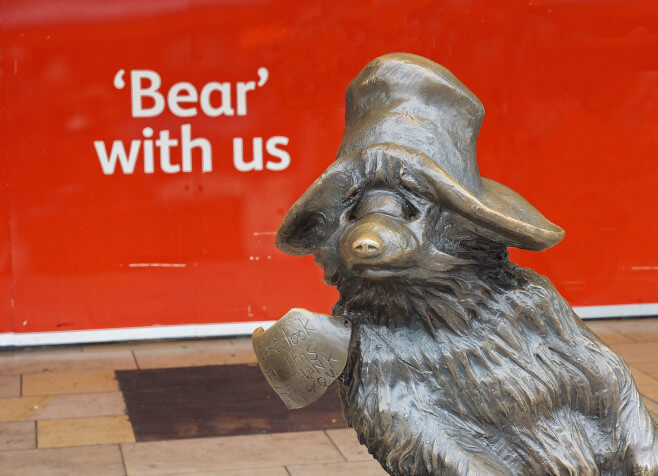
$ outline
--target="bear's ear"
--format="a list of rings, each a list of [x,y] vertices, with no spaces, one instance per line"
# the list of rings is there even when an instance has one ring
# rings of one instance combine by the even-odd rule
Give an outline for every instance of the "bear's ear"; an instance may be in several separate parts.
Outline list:
[[[315,211],[303,211],[293,216],[287,216],[284,220],[277,234],[275,245],[281,250],[290,255],[304,255],[312,253],[316,249],[325,241],[328,236],[327,225],[327,218],[323,213]]]

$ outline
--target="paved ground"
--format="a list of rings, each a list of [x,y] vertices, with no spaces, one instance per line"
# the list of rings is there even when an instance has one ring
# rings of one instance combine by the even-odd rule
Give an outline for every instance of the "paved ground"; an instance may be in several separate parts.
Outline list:
[[[383,475],[383,471],[357,442],[352,430],[345,429],[141,442],[136,442],[114,371],[120,369],[174,368],[191,366],[256,363],[248,338],[215,340],[81,346],[45,350],[33,349],[0,352],[0,473],[4,475],[115,475],[168,474],[249,476],[282,475]],[[658,318],[654,319],[591,321],[587,324],[631,365],[639,388],[654,416],[658,420]]]

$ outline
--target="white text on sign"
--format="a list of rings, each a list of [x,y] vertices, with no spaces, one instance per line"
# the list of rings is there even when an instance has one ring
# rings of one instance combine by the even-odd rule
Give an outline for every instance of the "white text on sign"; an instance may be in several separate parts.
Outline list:
[[[161,90],[162,82],[160,75],[152,70],[130,70],[131,116],[135,118],[154,118],[167,111],[175,117],[189,118],[202,114],[209,117],[228,116],[246,116],[248,112],[248,94],[265,85],[269,78],[269,71],[262,66],[257,72],[258,79],[233,83],[212,81],[198,89],[190,82],[179,82],[170,86],[166,92]],[[167,174],[188,173],[194,171],[193,156],[200,154],[200,165],[202,173],[213,172],[213,147],[207,138],[193,137],[191,124],[182,124],[177,138],[172,137],[170,130],[160,130],[156,135],[151,127],[143,127],[141,137],[125,142],[119,139],[108,142],[101,140],[94,141],[94,147],[103,173],[108,176],[117,173],[132,174],[139,170],[137,166],[141,159],[144,174],[153,174],[158,169]],[[278,135],[267,138],[253,137],[248,145],[242,137],[233,137],[233,166],[241,172],[264,171],[281,171],[288,168],[291,161],[290,155],[284,148],[290,143],[287,136]],[[125,70],[119,70],[114,77],[114,87],[120,90],[126,88]],[[179,157],[181,161],[174,161],[171,157]],[[252,157],[247,157],[250,148]]]

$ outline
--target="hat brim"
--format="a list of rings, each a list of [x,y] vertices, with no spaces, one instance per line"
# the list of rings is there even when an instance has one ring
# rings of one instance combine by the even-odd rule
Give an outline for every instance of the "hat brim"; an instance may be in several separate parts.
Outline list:
[[[339,158],[317,179],[292,207],[282,222],[277,235],[276,244],[279,249],[291,255],[303,255],[311,253],[337,228],[340,216],[344,211],[345,200],[356,188],[394,177],[404,184],[437,201],[448,205],[480,226],[495,233],[508,246],[537,251],[552,247],[564,238],[565,232],[547,219],[524,198],[509,188],[490,179],[482,178],[480,189],[475,193],[465,188],[426,155],[394,144],[381,144],[369,147],[369,153],[360,152]]]

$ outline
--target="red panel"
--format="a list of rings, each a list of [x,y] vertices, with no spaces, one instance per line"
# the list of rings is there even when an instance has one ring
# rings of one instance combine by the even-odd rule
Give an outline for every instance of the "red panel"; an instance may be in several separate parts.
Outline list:
[[[12,311],[11,293],[12,289],[11,262],[11,252],[9,222],[9,190],[7,172],[7,152],[8,140],[6,127],[0,127],[0,333],[11,332],[13,328],[11,317]],[[3,125],[7,123],[6,105],[6,93],[4,72],[5,70],[4,59],[0,53],[0,63],[2,67],[0,71],[0,119]]]
[[[321,271],[307,258],[290,258],[274,248],[273,234],[286,210],[333,159],[343,127],[343,94],[348,81],[373,57],[396,50],[422,54],[448,67],[481,98],[488,111],[478,146],[481,173],[513,187],[568,232],[563,243],[545,253],[513,252],[515,259],[549,276],[574,305],[658,302],[658,208],[654,186],[658,172],[658,56],[658,5],[655,1],[556,2],[470,1],[424,2],[410,0],[346,5],[336,2],[219,3],[176,0],[117,1],[63,0],[56,2],[16,0],[2,2],[4,99],[3,152],[8,163],[9,209],[13,265],[13,327],[17,332],[274,319],[294,305],[327,312],[337,295],[322,283]],[[210,81],[233,82],[257,80],[260,66],[270,71],[266,84],[247,94],[247,115],[177,117],[168,109],[154,118],[131,117],[129,85],[117,90],[112,83],[117,70],[154,70],[162,77],[162,91],[183,80],[200,89]],[[134,174],[103,174],[93,141],[142,140],[142,129],[167,130],[179,140],[183,124],[190,124],[193,138],[207,138],[212,147],[212,172],[202,172],[200,151],[194,152],[191,172],[166,174],[156,161],[154,174],[146,174],[141,152]],[[290,166],[284,170],[240,172],[233,165],[233,137],[244,137],[246,157],[251,158],[251,138],[289,137]],[[8,208],[0,207],[0,332],[9,328],[2,305],[9,300],[9,240],[2,237]],[[181,164],[180,148],[173,149],[172,164]],[[144,267],[155,262],[170,267]]]

